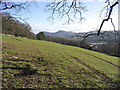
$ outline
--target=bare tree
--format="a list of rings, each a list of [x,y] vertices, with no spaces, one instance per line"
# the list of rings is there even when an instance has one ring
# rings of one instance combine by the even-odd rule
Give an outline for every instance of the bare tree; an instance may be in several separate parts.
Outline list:
[[[0,1],[0,3],[2,6],[1,8],[0,6],[0,10],[4,10],[13,9],[17,9],[18,7],[19,11],[21,9],[25,9],[25,4],[26,6],[27,2],[15,3],[17,2],[9,2],[6,0],[2,1]]]
[[[67,23],[71,23],[69,22],[73,21],[71,22],[75,21],[71,18],[74,17],[74,20],[77,16],[78,15],[80,19],[80,21],[83,19],[82,14],[86,9],[86,7],[82,4],[81,0],[74,0],[71,2],[70,0],[70,2],[67,0],[53,0],[55,1],[49,4],[47,4],[46,8],[47,6],[47,10],[51,11],[51,16],[49,18],[53,20],[54,19],[56,14],[59,15],[60,18],[66,17],[67,19]]]
[[[103,34],[106,32],[101,32],[101,30],[104,24],[104,22],[111,20],[111,23],[114,29],[115,35],[115,39],[117,34],[118,35],[119,35],[118,32],[117,30],[116,32],[115,26],[112,20],[111,15],[114,7],[118,4],[120,0],[115,1],[111,6],[110,4],[110,0],[106,0],[105,4],[106,3],[107,3],[107,7],[106,5],[101,12],[100,15],[103,11],[104,10],[106,9],[107,10],[106,13],[106,17],[108,18],[104,19],[103,20],[101,23],[97,33],[87,34],[89,35],[84,36],[83,42],[84,42],[86,38],[92,35],[98,35],[96,36],[102,35],[103,39],[104,38]]]
[[[0,7],[1,5],[0,10],[3,15],[8,15],[9,13],[9,16],[7,20],[6,18],[6,21],[10,19],[12,18],[19,19],[25,22],[27,21],[25,20],[29,18],[22,18],[19,13],[20,11],[25,10],[34,3],[36,2],[28,1],[27,0],[23,2],[16,2],[18,1],[13,2],[8,0],[1,0],[0,3]],[[11,16],[11,12],[12,10],[12,14]],[[14,12],[14,13],[13,14],[13,12]]]
[[[114,28],[114,32],[115,30],[115,25],[114,25],[112,20],[111,15],[112,12],[114,7],[118,4],[120,0],[118,0],[113,4],[111,6],[110,5],[110,1],[108,0],[107,0],[108,4],[108,5],[103,8],[107,8],[107,10],[106,14],[107,18],[105,19],[103,19],[103,20],[98,31],[98,34],[96,35],[100,35],[101,30],[103,25],[105,21],[111,20],[111,22]],[[109,5],[110,7],[109,9],[108,7]],[[107,14],[108,14],[108,15],[107,16]]]

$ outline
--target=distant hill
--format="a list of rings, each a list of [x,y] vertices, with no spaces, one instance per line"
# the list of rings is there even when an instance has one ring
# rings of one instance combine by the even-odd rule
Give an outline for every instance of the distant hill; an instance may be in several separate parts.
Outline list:
[[[118,41],[118,34],[116,32],[112,31],[106,31],[103,35],[97,36],[98,35],[88,37],[87,40],[89,43],[97,43],[101,42],[110,43],[117,43]]]
[[[61,37],[70,38],[76,34],[77,33],[75,33],[71,31],[68,31],[60,30],[56,32],[55,33],[45,32],[44,31],[45,35],[56,36]]]
[[[89,36],[86,40],[87,42],[92,43],[97,43],[101,42],[110,43],[115,43],[116,41],[115,36],[115,32],[113,31],[106,31],[102,37],[102,35],[98,36],[97,35],[95,36]],[[73,36],[77,36],[75,35],[78,34],[78,33],[77,33],[70,31],[58,30],[60,31],[54,32],[56,33],[44,32],[46,36],[47,35],[54,36],[67,38],[70,39],[76,39],[79,40]],[[79,33],[80,37],[81,36],[85,36],[89,33],[96,33],[94,32],[98,33],[95,31],[91,31],[89,32],[83,32]],[[118,38],[117,35],[116,38]]]

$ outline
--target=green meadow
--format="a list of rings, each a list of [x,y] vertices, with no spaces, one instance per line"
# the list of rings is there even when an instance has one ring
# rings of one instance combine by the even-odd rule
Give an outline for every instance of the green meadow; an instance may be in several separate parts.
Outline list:
[[[34,40],[21,37],[17,37],[10,35],[2,35],[2,72],[3,70],[2,77],[2,83],[3,88],[100,88],[111,88],[118,87],[118,69],[120,66],[118,66],[118,57],[111,56],[101,53],[96,52],[81,48],[72,46],[64,45],[47,41],[38,40]]]

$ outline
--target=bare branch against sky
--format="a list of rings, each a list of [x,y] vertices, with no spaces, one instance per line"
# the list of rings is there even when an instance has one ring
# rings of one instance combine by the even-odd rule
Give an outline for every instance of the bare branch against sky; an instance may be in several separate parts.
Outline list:
[[[104,23],[104,22],[109,20],[110,18],[111,20],[111,22],[114,28],[114,32],[115,31],[115,27],[112,21],[111,15],[114,7],[120,2],[117,1],[113,4],[112,4],[108,10],[109,11],[108,16],[105,20],[104,18],[103,20],[98,31],[98,35],[100,35],[101,30]],[[108,4],[109,4],[109,3],[108,2]]]
[[[38,2],[38,7],[32,6],[30,13],[31,11],[31,13],[29,17],[31,17],[26,21],[32,26],[34,33],[36,33],[40,31],[45,31],[54,32],[60,30],[60,29],[68,31],[80,32],[84,32],[92,30],[99,29],[97,28],[101,26],[100,25],[103,19],[103,17],[99,17],[100,11],[104,8],[105,4],[105,0],[80,0],[84,2],[85,2],[85,6],[86,6],[88,11],[84,13],[83,12],[83,17],[85,17],[85,20],[81,23],[83,24],[81,24],[77,22],[67,25],[63,25],[64,21],[66,21],[67,18],[63,18],[61,19],[57,17],[55,21],[56,21],[56,22],[52,24],[49,22],[48,22],[46,18],[49,17],[50,12],[46,13],[44,13],[42,12],[44,8],[46,3],[48,2],[55,1],[53,0],[2,0],[4,1],[8,1],[13,2],[11,1],[17,2],[15,1],[20,2],[18,1],[22,2],[31,1]],[[111,21],[110,20],[106,23],[103,24],[105,24],[102,28],[102,30],[111,30],[109,29],[113,30],[113,25],[111,25]],[[116,26],[117,24],[116,22],[118,18],[117,14],[112,14],[112,18],[113,18],[112,22],[114,23],[114,27],[115,25],[117,30],[118,27]],[[27,13],[23,12],[20,13],[24,16],[21,16],[21,18],[27,18],[25,17]],[[111,5],[114,1],[114,0],[109,0],[112,2]],[[66,0],[70,2],[74,0]],[[68,15],[68,20],[70,20],[68,14],[67,17]],[[74,5],[76,4],[74,3],[73,3]],[[113,12],[116,13],[116,12],[117,11]],[[59,1],[61,0],[57,0]],[[98,8],[95,8],[96,7]]]

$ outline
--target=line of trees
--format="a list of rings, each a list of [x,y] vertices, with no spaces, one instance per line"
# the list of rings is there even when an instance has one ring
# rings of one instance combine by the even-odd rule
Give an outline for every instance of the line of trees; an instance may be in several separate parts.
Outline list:
[[[65,45],[75,46],[88,49],[90,48],[89,42],[88,44],[87,42],[81,43],[81,41],[69,39],[63,37],[59,37],[46,35],[46,40],[49,41],[55,42],[58,43]]]
[[[116,43],[111,44],[107,43],[109,44],[105,44],[99,47],[98,48],[99,52],[106,53],[110,55],[116,56],[120,56],[120,54],[117,52],[119,52],[118,48],[118,44]]]
[[[34,33],[31,32],[31,26],[29,24],[25,23],[23,23],[19,21],[16,19],[11,18],[11,19],[8,20],[8,18],[11,16],[9,14],[5,14],[5,16],[3,13],[2,18],[2,33],[5,34],[9,34],[17,36],[26,37],[32,39],[36,39],[36,35],[35,37]]]
[[[94,45],[90,45],[92,46],[91,49],[91,50],[96,51],[110,55],[120,57],[120,53],[119,48],[120,48],[118,43],[105,43],[107,44],[102,44]]]

